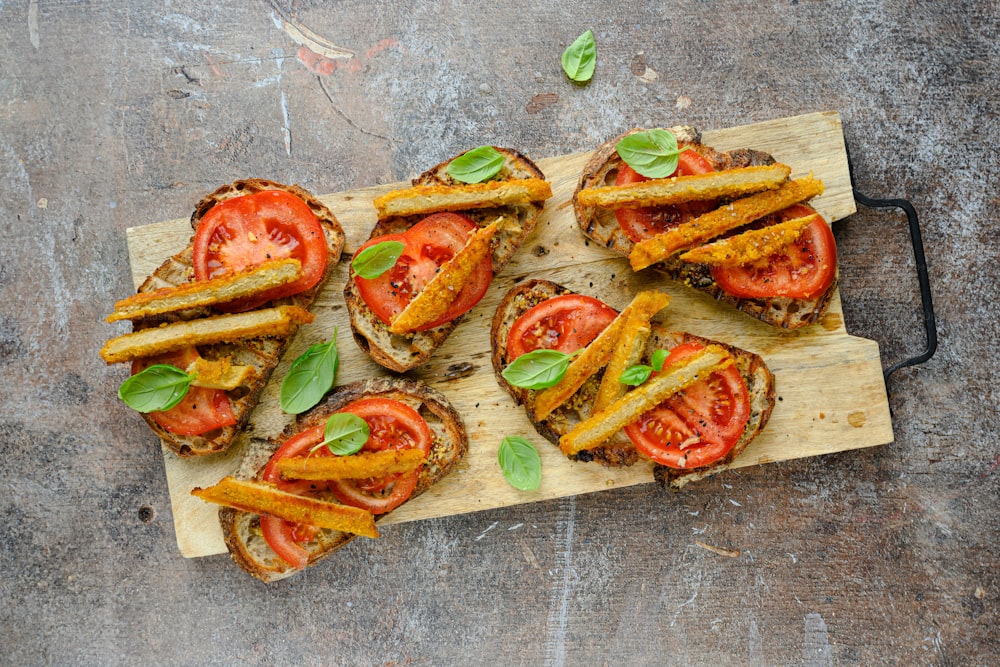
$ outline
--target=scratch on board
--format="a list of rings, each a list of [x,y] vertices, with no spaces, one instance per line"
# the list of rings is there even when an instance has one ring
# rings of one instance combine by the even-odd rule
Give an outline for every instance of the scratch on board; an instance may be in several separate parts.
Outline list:
[[[291,136],[288,109],[286,92],[282,91],[281,94],[281,106],[283,121],[281,129],[286,155],[291,156]]]
[[[696,600],[699,592],[703,576],[703,574],[699,569],[692,596],[678,606],[670,622],[670,627],[675,627],[676,622],[683,610],[683,608],[692,603]]]
[[[475,538],[475,542],[481,540],[486,534],[492,530],[500,523],[495,521],[487,527],[482,533]]]
[[[832,664],[831,650],[827,628],[824,620],[820,614],[815,612],[809,612],[804,619],[804,629],[802,651],[803,665],[810,667],[827,667]]]
[[[325,58],[332,60],[347,60],[356,57],[352,51],[336,45],[330,40],[315,32],[297,20],[278,3],[274,0],[270,0],[273,22],[281,29],[297,44]]]
[[[31,44],[35,49],[39,49],[40,45],[39,32],[38,13],[39,9],[37,0],[30,0],[28,7],[28,14],[27,19],[28,25],[29,39]]]
[[[554,586],[550,606],[548,624],[548,635],[545,640],[546,650],[545,664],[554,667],[562,667],[565,663],[565,646],[572,564],[575,524],[576,498],[571,496],[566,501],[566,516],[558,524],[563,528],[560,543],[562,553],[561,578],[558,586]]]

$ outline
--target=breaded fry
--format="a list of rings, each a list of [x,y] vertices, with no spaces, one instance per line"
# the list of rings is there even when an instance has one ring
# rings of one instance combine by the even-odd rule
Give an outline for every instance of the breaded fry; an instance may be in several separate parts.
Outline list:
[[[421,449],[412,448],[401,450],[390,449],[372,452],[363,451],[349,456],[310,456],[278,459],[276,467],[282,478],[323,481],[341,479],[363,479],[413,471],[420,467],[427,457]]]
[[[702,174],[662,178],[622,185],[616,185],[582,189],[577,198],[581,205],[612,209],[631,208],[675,204],[688,201],[713,199],[721,197],[737,197],[777,187],[787,179],[791,171],[790,167],[781,163],[773,165],[746,167]]]
[[[204,345],[250,338],[289,335],[300,324],[312,322],[315,317],[305,309],[295,306],[281,306],[253,311],[171,323],[145,329],[113,338],[105,343],[100,354],[108,364],[129,361],[134,359],[148,357],[194,345]]]
[[[627,386],[618,381],[621,375],[629,366],[638,363],[645,349],[646,343],[651,332],[650,319],[642,317],[643,313],[634,312],[629,315],[629,319],[622,333],[606,367],[605,372],[592,405],[591,414],[600,412],[622,397],[627,392]]]
[[[256,371],[252,366],[240,365],[232,365],[230,356],[215,360],[208,360],[200,356],[186,368],[186,372],[195,376],[191,383],[194,386],[216,389],[233,390],[248,383],[256,377]]]
[[[769,257],[781,251],[794,242],[813,221],[821,218],[816,214],[789,220],[757,230],[752,230],[693,249],[680,255],[680,259],[686,262],[699,263],[729,267],[744,266]]]
[[[544,201],[552,196],[551,187],[547,181],[537,178],[527,178],[458,185],[439,185],[417,186],[388,193],[375,199],[374,204],[378,211],[379,219],[395,216],[404,216],[496,206],[525,204]]]
[[[637,271],[668,258],[676,252],[699,246],[727,232],[820,194],[825,190],[821,181],[810,176],[788,182],[777,189],[749,196],[735,201],[634,245],[629,255],[632,268]]]

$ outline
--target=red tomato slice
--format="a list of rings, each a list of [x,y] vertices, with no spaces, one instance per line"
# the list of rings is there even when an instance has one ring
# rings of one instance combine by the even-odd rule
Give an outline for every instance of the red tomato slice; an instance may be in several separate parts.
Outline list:
[[[236,424],[228,395],[222,390],[191,386],[187,394],[179,403],[169,410],[148,413],[150,417],[166,431],[180,435],[201,435],[210,431]],[[133,375],[154,364],[165,364],[172,365],[184,370],[201,355],[193,346],[185,349],[133,361],[131,371]]]
[[[428,216],[402,234],[387,235],[369,240],[358,252],[380,242],[393,240],[405,243],[405,249],[392,269],[373,279],[366,279],[356,275],[354,279],[362,298],[380,320],[387,324],[433,279],[440,267],[454,257],[466,244],[477,227],[467,216],[446,212]],[[477,267],[442,317],[420,328],[424,330],[436,327],[465,313],[478,303],[486,293],[492,278],[492,260],[488,255]]]
[[[655,235],[713,209],[716,205],[714,201],[692,202],[675,205],[629,209],[616,209],[615,214],[619,224],[624,232],[634,243]],[[670,176],[694,175],[713,171],[711,163],[694,150],[687,150],[678,155],[678,169]],[[650,180],[623,163],[619,170],[615,185],[621,185]]]
[[[836,243],[829,225],[818,216],[815,221],[807,227],[796,241],[781,252],[752,265],[737,267],[712,267],[712,277],[725,292],[741,298],[768,298],[780,296],[805,299],[811,298],[825,292],[835,278],[837,264]],[[779,213],[781,221],[816,214],[812,208],[804,205],[795,205]]]
[[[569,354],[587,345],[595,338],[614,320],[618,313],[613,309],[597,299],[585,295],[567,294],[546,300],[525,311],[513,324],[508,335],[507,348],[507,361],[509,362],[526,353],[538,349],[553,349]]]
[[[706,466],[724,457],[738,441],[750,416],[749,396],[744,380],[736,368],[731,366],[671,397],[643,415],[636,421],[626,426],[624,430],[639,451],[658,463],[674,468],[687,469]],[[692,342],[674,348],[666,361],[665,366],[695,352],[703,347],[700,343]]]
[[[272,259],[295,258],[302,263],[302,274],[299,280],[270,290],[260,295],[221,306],[220,310],[235,312],[252,309],[268,301],[296,294],[317,285],[325,270],[328,256],[326,239],[320,222],[308,205],[293,194],[283,191],[264,191],[227,200],[212,207],[203,217],[196,231],[193,246],[193,265],[195,280],[204,280],[247,270]]]

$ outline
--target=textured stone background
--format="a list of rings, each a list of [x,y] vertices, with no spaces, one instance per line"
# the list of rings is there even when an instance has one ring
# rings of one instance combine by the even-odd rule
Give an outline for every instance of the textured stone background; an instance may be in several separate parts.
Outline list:
[[[1000,93],[997,6],[991,2],[850,1],[611,3],[585,1],[537,3],[385,2],[30,2],[0,2],[0,432],[5,463],[0,470],[0,616],[7,664],[469,664],[995,664],[999,658],[998,394],[995,388],[998,254],[996,227]],[[921,212],[942,346],[931,362],[890,379],[896,441],[884,447],[727,473],[673,495],[650,486],[398,526],[376,541],[356,541],[333,560],[267,589],[220,557],[186,561],[177,552],[159,449],[146,427],[114,398],[125,369],[105,367],[95,352],[113,330],[101,319],[129,289],[125,228],[186,215],[199,196],[239,176],[264,176],[325,192],[399,180],[473,145],[498,142],[539,158],[587,149],[629,126],[689,123],[712,129],[830,108],[841,112],[860,190],[872,195],[908,196]],[[922,350],[920,305],[903,216],[863,211],[836,226],[848,331],[880,341],[887,364]],[[560,73],[560,51],[587,27],[597,34],[599,62],[592,84],[575,87]],[[352,61],[320,61],[283,29],[282,15],[357,53]],[[725,558],[695,546],[695,539],[742,552]]]

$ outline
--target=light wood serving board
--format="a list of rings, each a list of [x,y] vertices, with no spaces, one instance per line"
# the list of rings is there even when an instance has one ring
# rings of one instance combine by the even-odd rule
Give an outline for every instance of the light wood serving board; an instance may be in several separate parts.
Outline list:
[[[523,411],[497,385],[491,368],[489,331],[492,315],[502,295],[522,276],[548,278],[622,309],[635,291],[655,286],[673,295],[672,303],[656,318],[669,327],[724,341],[762,355],[776,377],[777,402],[767,428],[730,466],[734,468],[884,444],[894,439],[877,342],[847,335],[838,294],[820,323],[796,332],[780,332],[684,286],[667,281],[653,272],[632,273],[626,260],[595,244],[588,244],[576,226],[570,200],[589,152],[538,160],[555,193],[532,235],[485,295],[427,366],[408,375],[427,381],[447,395],[464,419],[470,438],[469,456],[447,479],[386,517],[386,524],[469,512],[652,482],[651,464],[641,463],[627,469],[609,469],[593,464],[571,462],[533,430]],[[300,329],[251,417],[255,437],[276,436],[291,419],[278,409],[278,388],[291,362],[310,345],[337,334],[341,362],[337,385],[388,373],[368,359],[353,342],[342,297],[350,255],[368,235],[377,218],[371,200],[383,193],[409,184],[401,183],[349,191],[319,197],[333,210],[347,233],[347,246],[337,271],[314,305],[317,321]],[[812,203],[831,223],[855,212],[840,118],[836,112],[823,112],[704,133],[704,142],[722,151],[743,146],[766,151],[793,168],[793,178],[812,172],[826,184],[826,193]],[[226,552],[214,507],[190,495],[191,488],[210,485],[237,468],[242,447],[239,442],[227,453],[202,459],[181,459],[162,449],[180,553],[188,558]],[[137,287],[164,259],[184,248],[192,233],[187,218],[128,229],[127,233],[132,275]],[[496,461],[496,451],[504,435],[522,434],[537,445],[543,461],[543,482],[536,492],[521,492],[506,484]]]

